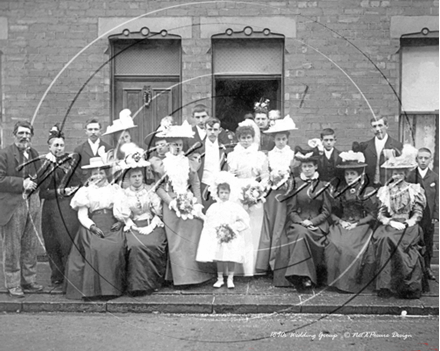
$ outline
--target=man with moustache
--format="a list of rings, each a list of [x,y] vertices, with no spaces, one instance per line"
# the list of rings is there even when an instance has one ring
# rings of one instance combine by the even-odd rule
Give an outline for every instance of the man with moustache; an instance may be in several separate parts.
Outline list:
[[[365,142],[360,143],[356,142],[353,143],[352,148],[354,152],[361,152],[365,155],[365,160],[367,164],[366,169],[366,174],[368,178],[369,184],[377,188],[385,185],[387,180],[386,169],[380,167],[385,162],[389,155],[393,153],[397,156],[400,155],[403,146],[400,142],[389,136],[387,132],[388,128],[388,122],[386,117],[381,117],[380,119],[372,118],[370,122],[375,137]]]
[[[91,157],[96,157],[98,150],[101,146],[104,146],[104,150],[107,151],[112,147],[100,139],[101,133],[101,124],[97,119],[93,118],[86,122],[85,129],[85,133],[89,139],[87,141],[79,145],[75,148],[74,152],[80,156],[80,163],[78,166],[77,171],[80,176],[81,180],[84,185],[87,180],[88,173],[87,169],[82,169],[83,166],[89,165]]]
[[[35,224],[39,215],[40,202],[36,177],[41,165],[37,151],[31,147],[31,139],[34,133],[33,125],[26,121],[20,121],[15,124],[13,132],[15,142],[0,151],[0,232],[3,243],[3,252],[5,284],[11,297],[24,297],[24,292],[34,292],[43,290],[43,286],[36,283],[37,263],[37,234],[35,230]]]

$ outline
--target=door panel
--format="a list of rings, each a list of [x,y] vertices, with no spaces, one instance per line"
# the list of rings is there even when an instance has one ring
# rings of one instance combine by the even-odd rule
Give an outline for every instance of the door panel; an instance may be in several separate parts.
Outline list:
[[[176,123],[180,123],[180,88],[178,78],[167,78],[166,80],[155,78],[142,78],[137,77],[133,78],[116,78],[115,85],[115,89],[114,114],[113,119],[118,118],[119,113],[122,109],[127,108],[131,110],[134,121],[138,128],[131,129],[132,140],[137,143],[140,147],[144,147],[143,141],[146,136],[158,128],[162,118],[168,115],[174,115]],[[151,100],[147,107],[145,103],[145,93],[151,94]]]

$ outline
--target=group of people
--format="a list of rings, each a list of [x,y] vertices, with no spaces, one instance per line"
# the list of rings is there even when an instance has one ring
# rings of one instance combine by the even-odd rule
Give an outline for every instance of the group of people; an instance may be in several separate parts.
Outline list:
[[[221,121],[210,116],[206,105],[195,105],[191,120],[193,124],[174,125],[172,117],[164,117],[159,128],[145,139],[145,150],[131,141],[130,130],[137,127],[127,109],[105,130],[115,143],[113,147],[101,140],[101,124],[95,119],[87,121],[85,129],[88,139],[70,154],[65,152],[64,135],[57,125],[50,130],[48,155],[40,156],[30,143],[34,131],[31,123],[19,121],[14,128],[14,143],[0,151],[0,212],[4,214],[0,219],[6,286],[11,296],[22,297],[27,292],[39,291],[44,288],[36,282],[36,234],[40,203],[43,198],[42,231],[51,269],[51,284],[72,299],[119,296],[124,293],[136,296],[156,291],[167,281],[179,287],[203,283],[216,278],[214,289],[226,284],[229,289],[234,288],[234,276],[271,275],[274,286],[293,286],[300,292],[324,285],[355,294],[371,286],[383,297],[418,298],[429,289],[428,279],[435,279],[429,265],[432,256],[434,223],[438,220],[438,175],[429,169],[433,154],[426,148],[416,149],[392,139],[387,133],[388,123],[386,117],[370,120],[375,137],[364,143],[353,143],[352,150],[341,152],[335,148],[336,136],[333,129],[324,129],[319,138],[309,140],[307,147],[289,147],[289,139],[297,128],[290,116],[282,118],[279,111],[268,111],[269,101],[255,103],[255,112],[238,125],[235,134],[221,129]]]

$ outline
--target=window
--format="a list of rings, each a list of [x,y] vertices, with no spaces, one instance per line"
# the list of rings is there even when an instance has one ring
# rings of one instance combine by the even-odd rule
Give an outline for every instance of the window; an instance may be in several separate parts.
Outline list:
[[[404,142],[408,142],[414,145],[418,148],[423,147],[429,148],[434,154],[434,162],[433,167],[438,173],[439,159],[437,151],[439,139],[438,129],[439,125],[439,55],[438,34],[432,33],[421,36],[421,34],[403,36],[401,39],[401,109],[400,122],[402,138]]]
[[[243,120],[246,113],[253,112],[254,103],[262,98],[270,100],[270,109],[283,109],[283,80],[284,52],[284,37],[271,37],[267,38],[256,35],[256,38],[225,38],[221,36],[216,36],[212,39],[213,79],[213,89],[214,115],[221,120],[224,128],[235,130],[239,122]]]

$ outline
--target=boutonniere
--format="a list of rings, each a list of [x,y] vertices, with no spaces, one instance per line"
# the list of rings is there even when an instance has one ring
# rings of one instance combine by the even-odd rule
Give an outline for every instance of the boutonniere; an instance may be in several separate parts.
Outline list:
[[[434,182],[430,184],[430,187],[435,187],[436,185],[436,183]]]

